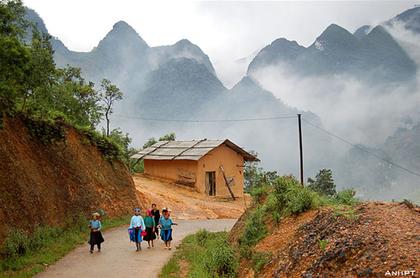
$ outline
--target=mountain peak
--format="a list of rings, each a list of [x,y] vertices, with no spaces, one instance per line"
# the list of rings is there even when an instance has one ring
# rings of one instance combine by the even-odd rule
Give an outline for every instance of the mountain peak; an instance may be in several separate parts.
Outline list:
[[[399,20],[406,20],[413,17],[420,16],[420,6],[416,6],[416,7],[409,9],[397,15],[395,18]]]
[[[121,30],[119,31],[125,30],[131,32],[137,33],[131,25],[130,25],[126,22],[122,20],[121,20],[117,22],[113,25],[112,31],[113,30]]]
[[[331,24],[322,33],[311,46],[310,48],[323,51],[326,50],[338,50],[342,51],[344,49],[354,49],[358,47],[358,39],[352,34],[347,30],[340,26],[335,24]]]
[[[290,41],[284,38],[280,38],[275,40],[269,45],[260,50],[257,55],[253,59],[248,67],[247,74],[252,75],[255,70],[268,64],[272,63],[281,62],[285,62],[294,60],[301,54],[305,51],[304,47],[299,45],[296,41]]]
[[[174,48],[180,50],[190,50],[196,52],[196,54],[203,55],[205,55],[201,49],[201,48],[194,44],[190,41],[187,39],[181,39],[173,45]]]
[[[332,24],[328,26],[318,38],[319,39],[325,40],[342,38],[346,38],[351,39],[355,37],[348,31],[344,28],[336,24]]]
[[[296,41],[292,41],[288,40],[285,38],[280,38],[275,40],[271,43],[272,48],[273,47],[279,48],[286,47],[300,47]]]
[[[352,34],[359,39],[361,39],[367,35],[370,31],[373,28],[369,25],[364,25],[360,27]]]
[[[122,47],[126,49],[129,48],[135,51],[144,50],[150,47],[147,44],[140,36],[135,30],[134,28],[124,21],[119,21],[114,24],[112,29],[107,34],[99,43],[97,49],[103,50],[111,54],[114,50],[114,49],[118,47]]]
[[[403,23],[408,30],[418,33],[420,33],[420,6],[415,7],[407,10],[398,15],[386,23],[388,24],[392,24],[395,22],[399,22]]]
[[[185,46],[194,45],[192,42],[187,39],[183,39],[179,40],[179,41],[174,44],[180,46]]]
[[[365,40],[374,41],[375,41],[382,44],[386,42],[389,43],[395,44],[396,46],[397,42],[394,39],[384,27],[380,25],[379,25],[375,27],[364,37]]]

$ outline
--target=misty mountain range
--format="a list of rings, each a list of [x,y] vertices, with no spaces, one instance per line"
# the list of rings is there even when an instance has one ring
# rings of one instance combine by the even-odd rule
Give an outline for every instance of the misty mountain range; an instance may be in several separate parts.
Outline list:
[[[335,74],[340,74],[345,73],[367,81],[396,82],[411,80],[415,78],[417,67],[415,63],[387,31],[383,26],[376,26],[366,34],[362,35],[360,29],[353,34],[338,25],[332,24],[318,37],[312,45],[306,48],[297,44],[296,42],[282,38],[275,41],[261,50],[248,67],[248,74],[252,76],[254,72],[259,70],[264,67],[275,66],[281,63],[287,68],[290,74],[314,75]]]
[[[289,106],[265,88],[258,73],[268,68],[281,69],[283,74],[304,77],[335,75],[339,74],[348,75],[367,84],[381,84],[386,87],[396,84],[409,84],[416,87],[417,64],[394,37],[388,32],[387,27],[397,23],[405,25],[410,31],[420,33],[420,8],[414,8],[403,13],[379,26],[363,26],[353,33],[333,23],[308,48],[281,37],[262,49],[251,62],[243,79],[231,89],[227,89],[220,80],[208,56],[196,45],[184,38],[173,45],[150,47],[132,27],[123,21],[117,22],[104,38],[89,52],[77,52],[69,50],[58,38],[52,38],[56,64],[61,67],[69,65],[81,68],[86,79],[96,82],[107,77],[124,92],[124,99],[116,108],[112,124],[130,133],[136,146],[140,146],[148,138],[172,131],[182,138],[221,138],[228,137],[246,147],[257,151],[267,168],[278,170],[282,173],[297,173],[296,120],[244,122],[194,123],[196,119],[230,119],[270,117],[303,113],[305,118],[321,126],[323,119],[311,112]],[[339,185],[345,186],[377,186],[377,178],[354,177],[356,172],[348,168],[350,163],[359,167],[371,161],[351,151],[341,156],[330,148],[331,139],[315,130],[307,129],[304,138],[307,175],[313,176],[319,168],[337,168]],[[413,142],[405,138],[420,135],[420,131],[418,127],[398,131],[377,148],[383,149],[399,162],[405,159],[397,154],[408,150],[417,151]],[[27,9],[27,18],[35,23],[41,32],[49,32],[42,20],[33,10]],[[390,176],[388,184],[396,183],[397,177],[388,173],[387,166],[377,168],[377,160],[374,164],[377,177]],[[420,154],[414,160],[419,167]],[[181,122],[176,119],[185,119],[193,122]],[[174,121],[160,121],[166,119]]]

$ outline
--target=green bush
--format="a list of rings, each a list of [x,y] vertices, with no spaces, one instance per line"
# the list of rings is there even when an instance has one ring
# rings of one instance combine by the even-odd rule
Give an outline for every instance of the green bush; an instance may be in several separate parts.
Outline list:
[[[10,230],[3,245],[2,252],[4,257],[16,257],[20,255],[24,255],[25,253],[29,251],[30,241],[27,232],[24,231],[20,229],[12,229],[14,230]]]
[[[245,226],[242,234],[239,240],[241,245],[245,245],[252,246],[259,242],[263,238],[267,235],[268,232],[264,221],[265,212],[264,207],[260,206],[251,214],[249,216],[245,223]]]
[[[316,206],[319,201],[319,196],[308,188],[302,186],[298,183],[296,179],[289,177],[279,177],[274,184],[274,195],[277,201],[277,208],[281,211],[283,215],[293,214],[297,214],[308,210]]]
[[[306,211],[312,208],[316,202],[317,195],[313,192],[307,188],[299,186],[294,186],[289,188],[287,195],[287,204],[285,210],[285,214],[298,214]]]
[[[205,254],[205,267],[207,271],[217,277],[235,277],[238,268],[238,264],[234,250],[230,246],[227,240],[226,233],[224,236],[220,236],[214,239],[210,242]]]
[[[239,250],[240,258],[249,259],[253,258],[252,257],[253,252],[252,248],[248,245],[247,245],[244,244],[239,246]]]
[[[269,192],[269,187],[264,185],[262,186],[258,186],[252,187],[251,192],[250,190],[250,195],[253,197],[254,203],[258,204],[262,203],[262,202]]]
[[[64,123],[61,119],[56,121],[52,120],[46,120],[39,118],[24,116],[24,123],[28,130],[30,135],[34,138],[39,140],[42,144],[46,145],[60,141],[64,141],[66,137],[66,131]]]
[[[210,232],[209,232],[205,229],[200,229],[195,235],[196,240],[199,246],[205,246],[210,236]]]
[[[252,259],[252,266],[256,273],[260,272],[263,267],[271,260],[272,254],[268,252],[257,252],[253,254]]]
[[[339,192],[334,195],[334,199],[337,203],[345,205],[349,205],[351,206],[356,204],[360,201],[355,197],[356,191],[353,189],[346,189]]]
[[[95,130],[94,130],[87,128],[78,128],[79,133],[87,137],[92,145],[95,145],[104,156],[107,160],[121,159],[122,157],[123,152],[121,148],[114,142],[108,137]]]
[[[35,229],[35,230],[31,236],[30,239],[29,245],[29,249],[32,251],[38,250],[47,245],[53,239],[58,237],[59,235],[63,230],[62,228],[56,227],[44,226],[40,226]]]
[[[279,224],[281,220],[281,215],[279,211],[272,211],[272,217],[276,224]]]
[[[200,230],[195,234],[185,237],[177,249],[175,253],[162,269],[158,277],[166,278],[173,277],[179,277],[180,264],[187,262],[188,266],[186,270],[189,272],[184,277],[216,278],[217,277],[236,277],[237,269],[238,271],[239,262],[235,252],[229,245],[227,232],[209,232],[205,230]]]
[[[276,179],[274,183],[274,195],[277,201],[277,206],[281,209],[285,207],[288,201],[287,196],[288,191],[291,186],[295,186],[296,185],[294,184],[298,182],[291,178],[279,177],[281,178]]]

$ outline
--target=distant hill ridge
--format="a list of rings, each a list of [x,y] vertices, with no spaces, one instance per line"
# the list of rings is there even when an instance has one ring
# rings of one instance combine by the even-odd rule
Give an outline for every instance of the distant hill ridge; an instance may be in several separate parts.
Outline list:
[[[250,64],[248,70],[249,75],[254,76],[256,72],[267,67],[282,67],[287,69],[289,73],[296,73],[305,76],[319,76],[327,74],[348,74],[365,81],[400,82],[415,79],[417,68],[415,63],[389,33],[381,26],[377,26],[370,30],[370,26],[363,26],[353,34],[336,24],[332,24],[315,40],[312,45],[306,48],[284,38],[276,40],[271,44],[262,49]]]

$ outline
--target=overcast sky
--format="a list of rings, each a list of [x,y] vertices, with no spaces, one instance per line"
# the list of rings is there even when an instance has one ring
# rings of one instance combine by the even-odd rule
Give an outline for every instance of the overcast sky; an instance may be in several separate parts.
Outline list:
[[[301,1],[275,2],[251,1],[211,1],[207,2],[175,1],[89,0],[24,0],[25,5],[37,11],[44,20],[50,33],[60,39],[72,50],[89,51],[101,40],[117,21],[124,20],[132,26],[150,46],[172,44],[181,39],[186,38],[198,45],[209,55],[213,63],[217,64],[227,59],[234,60],[247,56],[279,37],[285,37],[306,46],[311,44],[318,35],[332,22],[352,31],[365,24],[375,24],[388,19],[413,6],[417,1]]]

